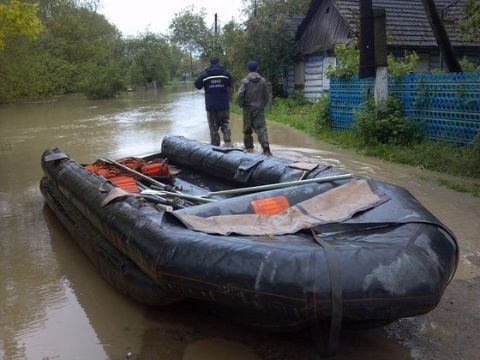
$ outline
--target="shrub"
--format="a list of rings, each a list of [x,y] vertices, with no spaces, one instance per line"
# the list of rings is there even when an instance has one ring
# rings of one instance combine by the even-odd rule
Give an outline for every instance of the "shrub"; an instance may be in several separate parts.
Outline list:
[[[388,144],[403,145],[418,141],[421,137],[421,134],[410,119],[402,116],[400,103],[391,95],[386,101],[381,101],[376,105],[374,99],[370,97],[354,112],[355,124],[355,128],[362,138],[364,143],[368,145],[383,144]]]
[[[123,89],[125,88],[124,82],[120,70],[117,66],[111,64],[107,65],[90,64],[86,66],[86,72],[80,86],[81,91],[89,98],[94,99],[110,98],[114,96]]]
[[[315,116],[315,132],[320,132],[331,128],[330,105],[330,99],[328,94],[322,94],[317,101],[313,104],[313,109]]]
[[[405,54],[403,58],[396,58],[391,54],[387,55],[388,72],[390,76],[396,77],[400,77],[409,73],[415,70],[417,66],[418,60],[419,58],[415,51],[413,51]]]
[[[476,64],[471,61],[466,57],[462,57],[462,58],[459,62],[461,67],[464,72],[473,72],[480,71],[480,65]]]
[[[337,64],[335,67],[331,65],[328,66],[325,71],[326,75],[330,78],[334,77],[342,79],[348,78],[354,76],[358,76],[359,60],[359,52],[357,48],[357,40],[355,37],[350,43],[346,44],[340,44],[335,46],[335,52],[337,60]]]

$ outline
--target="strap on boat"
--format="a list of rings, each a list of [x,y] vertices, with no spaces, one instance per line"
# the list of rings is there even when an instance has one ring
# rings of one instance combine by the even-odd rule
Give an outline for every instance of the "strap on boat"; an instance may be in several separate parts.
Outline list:
[[[339,340],[343,315],[342,291],[342,287],[340,275],[340,270],[336,256],[334,247],[317,235],[316,230],[312,228],[312,234],[316,242],[323,248],[325,252],[330,279],[331,293],[331,314],[330,327],[328,331],[328,340],[325,338],[325,356],[333,356],[336,352]]]

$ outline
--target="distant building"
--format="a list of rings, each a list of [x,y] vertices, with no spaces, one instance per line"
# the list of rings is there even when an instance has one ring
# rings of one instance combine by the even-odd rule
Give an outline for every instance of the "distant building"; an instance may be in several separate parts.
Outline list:
[[[298,52],[286,76],[286,90],[290,93],[296,90],[303,91],[306,98],[315,99],[324,91],[329,90],[329,81],[324,72],[328,64],[337,64],[334,52],[335,45],[349,43],[353,37],[358,35],[359,25],[359,0],[312,0],[307,13],[297,28],[295,37],[297,44]],[[384,8],[386,12],[387,32],[387,52],[397,56],[403,56],[406,50],[413,50],[419,55],[419,62],[416,72],[430,72],[436,69],[444,69],[444,65],[434,36],[420,0],[373,0],[373,8]],[[466,41],[456,25],[457,20],[462,17],[462,7],[466,0],[436,0],[437,7],[441,14],[451,41],[459,58],[466,56],[478,63],[480,56],[480,42]],[[292,17],[292,27],[298,22],[298,17]]]

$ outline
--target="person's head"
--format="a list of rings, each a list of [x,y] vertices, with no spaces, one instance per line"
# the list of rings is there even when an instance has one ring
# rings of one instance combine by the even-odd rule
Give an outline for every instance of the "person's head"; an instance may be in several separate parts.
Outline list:
[[[250,72],[254,72],[257,71],[258,65],[256,61],[252,60],[251,60],[247,63],[247,67]]]
[[[213,65],[219,65],[220,61],[219,57],[217,56],[212,56],[210,59],[210,64]]]

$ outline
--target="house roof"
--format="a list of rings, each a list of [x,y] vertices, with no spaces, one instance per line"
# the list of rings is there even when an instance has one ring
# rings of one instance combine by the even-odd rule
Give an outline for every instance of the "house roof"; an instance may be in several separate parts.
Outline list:
[[[374,7],[385,8],[387,20],[387,42],[389,46],[416,47],[437,47],[437,43],[424,9],[421,0],[372,0]],[[451,41],[454,46],[480,46],[479,42],[465,40],[456,24],[463,14],[462,8],[466,0],[436,0],[437,9],[441,13],[443,8],[443,19],[448,34]],[[359,0],[332,0],[334,7],[345,21],[354,33],[358,33],[359,21]],[[310,22],[314,19],[320,6],[324,0],[312,0],[309,9],[305,18],[297,29],[296,38],[298,40],[307,28]]]

